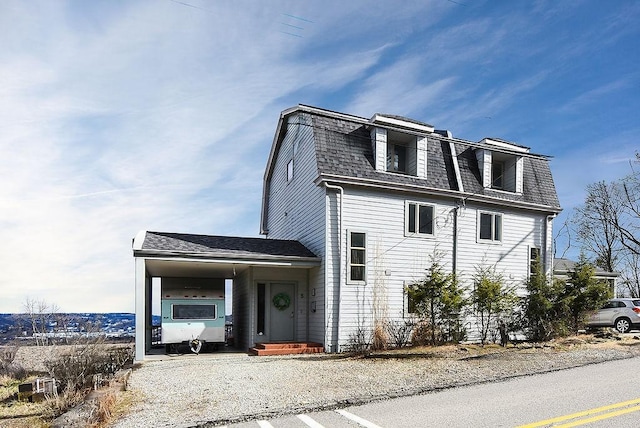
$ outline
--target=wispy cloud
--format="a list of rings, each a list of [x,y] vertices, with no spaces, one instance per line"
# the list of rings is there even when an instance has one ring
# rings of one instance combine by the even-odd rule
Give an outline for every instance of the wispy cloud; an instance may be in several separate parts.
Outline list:
[[[353,99],[346,107],[348,111],[365,116],[369,116],[376,112],[401,114],[408,116],[422,110],[444,96],[444,92],[454,83],[454,78],[446,78],[431,82],[424,82],[419,76],[424,65],[422,58],[406,58],[395,62],[389,66],[371,70],[371,76],[366,79]]]
[[[590,176],[563,172],[577,168],[574,159],[601,160],[597,167],[611,175],[608,160],[623,158],[636,144],[631,141],[597,157],[582,153],[579,145],[589,140],[588,147],[614,143],[610,138],[598,142],[581,131],[590,127],[582,120],[602,98],[615,94],[623,108],[637,111],[637,74],[621,61],[616,72],[598,79],[583,73],[596,65],[601,67],[633,53],[629,42],[639,31],[632,24],[640,15],[637,5],[598,6],[598,2],[571,3],[574,10],[553,2],[509,5],[471,4],[464,6],[440,0],[403,2],[402,8],[391,2],[258,2],[246,0],[213,3],[200,0],[109,2],[64,2],[7,0],[0,4],[0,181],[0,220],[3,242],[0,311],[18,311],[26,295],[39,295],[60,305],[63,310],[133,310],[131,239],[139,229],[242,235],[257,235],[263,171],[280,109],[303,102],[368,117],[377,111],[405,115],[452,130],[461,137],[518,135],[524,145],[533,140],[563,156],[554,160],[561,199],[580,198],[578,190]],[[302,19],[295,38],[281,32],[285,13]],[[614,125],[636,128],[630,114]],[[571,76],[581,76],[579,89],[563,90],[575,82]],[[620,44],[618,55],[597,61]],[[558,142],[557,135],[571,135]]]
[[[558,107],[558,112],[566,113],[571,112],[576,112],[585,107],[586,104],[596,103],[601,101],[606,97],[614,97],[616,93],[632,87],[632,82],[627,78],[622,78],[617,80],[606,83],[598,87],[589,90],[568,101],[563,105]]]

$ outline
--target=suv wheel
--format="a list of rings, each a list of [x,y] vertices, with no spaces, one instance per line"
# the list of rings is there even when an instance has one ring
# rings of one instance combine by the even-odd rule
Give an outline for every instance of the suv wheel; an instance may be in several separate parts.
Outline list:
[[[616,320],[614,325],[616,330],[621,333],[626,333],[630,330],[631,324],[629,319],[627,318],[620,318]]]

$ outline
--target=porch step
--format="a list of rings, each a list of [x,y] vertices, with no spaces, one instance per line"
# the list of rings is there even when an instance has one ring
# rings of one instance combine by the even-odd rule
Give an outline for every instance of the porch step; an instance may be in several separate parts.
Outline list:
[[[254,347],[249,350],[249,354],[258,356],[277,355],[302,354],[313,353],[320,353],[324,352],[323,344],[311,342],[281,342],[279,343],[256,343]]]

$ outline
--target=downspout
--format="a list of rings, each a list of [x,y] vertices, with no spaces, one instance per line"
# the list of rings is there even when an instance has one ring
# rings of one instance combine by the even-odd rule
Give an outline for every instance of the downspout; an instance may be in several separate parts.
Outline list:
[[[464,207],[465,201],[464,199],[460,199],[457,203],[453,211],[454,215],[453,222],[453,246],[452,250],[453,254],[452,267],[452,272],[455,276],[457,273],[458,247],[458,216],[460,208]],[[451,158],[456,178],[457,190],[460,192],[464,192],[464,188],[460,171],[457,155],[456,147],[453,141],[449,141],[449,147],[451,154]]]
[[[455,276],[457,274],[458,242],[458,219],[459,207],[457,203],[453,210],[453,230],[452,263],[452,272]]]
[[[553,280],[554,274],[553,260],[554,256],[553,239],[549,240],[550,239],[548,231],[550,222],[557,217],[557,214],[546,215],[546,221],[544,227],[544,241],[545,245],[544,262],[544,266],[549,269],[550,275],[551,280]],[[551,254],[551,260],[549,260],[548,250]]]
[[[343,202],[344,190],[341,186],[331,185],[325,182],[325,187],[328,189],[332,189],[337,190],[340,194],[338,228],[338,271],[339,275],[338,282],[338,299],[336,317],[337,328],[336,329],[336,352],[340,352],[340,345],[339,341],[340,337],[340,315],[342,295],[342,285],[341,287],[342,279],[342,240],[343,210]],[[325,325],[327,325],[328,317],[328,312],[326,309],[329,306],[325,303],[325,319],[326,317]],[[327,298],[328,294],[325,288],[325,302],[329,302]],[[325,258],[325,272],[327,271],[328,264]],[[325,273],[325,287],[326,286],[327,277]],[[327,233],[329,233],[329,229],[327,227]]]

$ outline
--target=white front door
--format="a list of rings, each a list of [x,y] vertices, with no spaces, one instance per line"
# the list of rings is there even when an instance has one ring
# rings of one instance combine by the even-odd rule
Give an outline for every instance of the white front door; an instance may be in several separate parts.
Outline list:
[[[267,304],[270,308],[270,341],[294,341],[295,305],[295,285],[288,283],[272,283],[270,286],[270,298]]]

